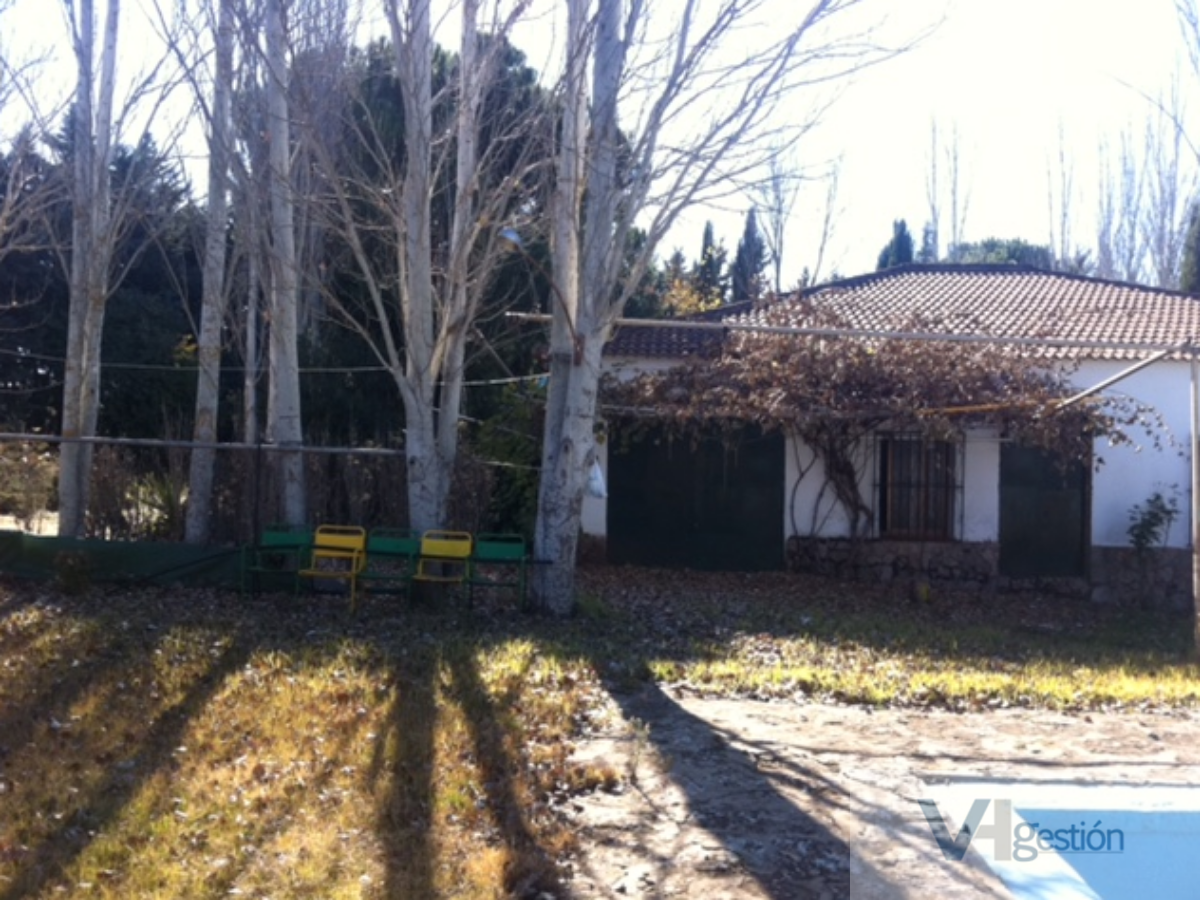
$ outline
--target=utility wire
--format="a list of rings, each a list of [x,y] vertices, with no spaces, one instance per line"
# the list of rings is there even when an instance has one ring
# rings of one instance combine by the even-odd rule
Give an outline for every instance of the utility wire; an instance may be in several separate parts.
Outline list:
[[[176,372],[194,376],[199,369],[189,366],[142,363],[126,363],[112,362],[102,364],[104,369],[121,370]],[[373,366],[319,367],[301,367],[298,371],[302,374],[343,374],[391,372],[387,366]],[[464,381],[463,386],[469,387],[498,385],[539,380],[548,377],[548,373]],[[50,363],[57,365],[65,365],[65,358],[6,349],[0,349],[0,355],[15,357],[22,360]],[[222,365],[222,371],[235,372],[245,372],[248,367]]]

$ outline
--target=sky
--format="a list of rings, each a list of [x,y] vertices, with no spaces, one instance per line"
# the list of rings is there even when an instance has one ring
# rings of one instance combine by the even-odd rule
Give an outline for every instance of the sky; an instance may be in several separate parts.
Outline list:
[[[1191,76],[1172,0],[959,0],[948,7],[943,23],[929,39],[906,55],[864,76],[849,92],[822,136],[843,154],[838,203],[844,211],[835,234],[832,264],[844,275],[873,269],[879,251],[891,235],[891,221],[904,217],[917,240],[928,217],[926,190],[932,121],[944,139],[957,127],[960,159],[968,192],[964,238],[1017,237],[1044,244],[1049,238],[1048,167],[1056,166],[1061,138],[1073,168],[1079,214],[1074,236],[1086,246],[1095,209],[1099,150],[1103,142],[1117,140],[1123,128],[1139,128],[1153,108],[1149,100],[1165,90],[1175,72],[1186,81]],[[904,8],[917,10],[922,3],[909,1]],[[736,232],[726,239],[735,246]]]
[[[814,132],[793,153],[815,173],[840,160],[833,230],[821,275],[852,275],[873,269],[895,219],[905,219],[917,240],[928,215],[926,192],[932,122],[944,139],[956,131],[967,201],[963,238],[974,241],[992,236],[1046,243],[1049,236],[1048,173],[1062,145],[1070,159],[1077,196],[1072,201],[1075,243],[1088,246],[1093,229],[1100,146],[1117,140],[1123,128],[1139,128],[1153,107],[1148,98],[1162,94],[1176,73],[1186,86],[1195,80],[1184,53],[1173,0],[869,0],[902,27],[942,20],[933,34],[909,52],[859,76]],[[813,183],[802,189],[785,243],[784,282],[792,285],[805,267],[813,267],[826,194],[824,185]],[[704,222],[709,219],[733,256],[750,198],[719,208],[697,209],[684,216],[661,250],[664,256],[677,246],[690,257],[698,256]],[[9,48],[52,44],[63,22],[60,8],[48,16],[48,0],[16,0],[16,9],[3,20],[0,44]],[[560,26],[556,0],[533,0],[534,27],[515,39],[536,67],[554,68],[550,46]],[[145,33],[130,22],[125,47],[145,46]],[[131,70],[136,51],[126,50],[120,64]],[[125,0],[130,18],[140,15],[136,0]],[[796,0],[777,0],[794,8]]]

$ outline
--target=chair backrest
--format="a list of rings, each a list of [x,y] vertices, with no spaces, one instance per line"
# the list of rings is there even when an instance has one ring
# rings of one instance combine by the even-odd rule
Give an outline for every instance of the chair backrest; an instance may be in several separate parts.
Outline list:
[[[523,536],[519,534],[480,534],[476,539],[473,554],[475,560],[485,562],[518,562],[526,558],[526,545]]]
[[[472,554],[472,537],[470,533],[458,531],[431,530],[425,532],[421,537],[420,556],[425,557],[452,560],[467,560]]]
[[[312,539],[312,531],[305,526],[291,526],[283,524],[273,524],[265,527],[260,536],[258,546],[262,548],[282,547],[291,548],[307,545]]]
[[[322,551],[346,554],[364,553],[366,548],[366,530],[357,526],[322,525],[317,528],[313,538],[313,553],[319,555]]]
[[[421,538],[418,532],[409,529],[389,528],[377,528],[368,533],[367,548],[368,555],[375,554],[386,556],[415,556],[420,552]]]

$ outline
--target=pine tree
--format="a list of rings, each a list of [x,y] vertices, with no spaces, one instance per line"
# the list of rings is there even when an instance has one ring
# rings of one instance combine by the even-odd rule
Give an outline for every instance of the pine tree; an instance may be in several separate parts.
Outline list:
[[[767,261],[766,247],[757,225],[756,210],[752,207],[747,214],[745,226],[731,269],[732,303],[758,300],[763,291],[763,279],[762,274]]]

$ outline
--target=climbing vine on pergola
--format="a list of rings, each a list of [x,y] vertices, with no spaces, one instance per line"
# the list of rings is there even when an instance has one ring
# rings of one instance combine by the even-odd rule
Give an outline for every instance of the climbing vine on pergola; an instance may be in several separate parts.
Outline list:
[[[795,435],[822,460],[829,485],[852,517],[855,533],[869,520],[870,508],[862,496],[853,453],[870,434],[882,430],[918,434],[930,440],[956,440],[970,427],[993,426],[1007,439],[1053,452],[1064,461],[1104,462],[1092,452],[1097,437],[1115,445],[1132,442],[1139,431],[1158,444],[1167,433],[1158,412],[1124,395],[1107,393],[1061,408],[1079,389],[1069,380],[1075,366],[1051,356],[1047,349],[1006,344],[1002,337],[984,343],[892,338],[832,337],[733,330],[714,354],[688,358],[674,368],[625,380],[609,377],[602,386],[606,415],[623,437],[634,439],[648,428],[665,428],[671,438],[696,440],[705,436],[738,434],[748,425]],[[852,317],[801,301],[778,303],[759,312],[757,321],[766,326],[791,326],[825,330],[852,330]],[[895,324],[898,334],[937,333],[938,323],[915,318]]]

